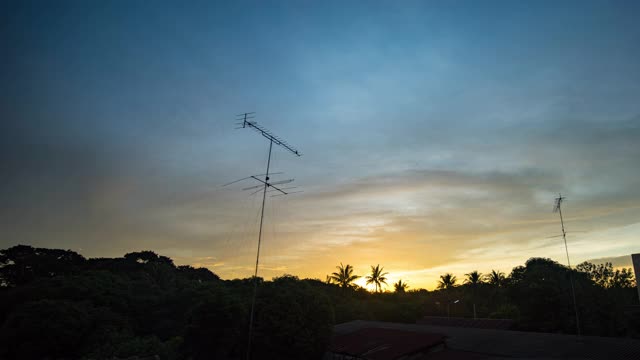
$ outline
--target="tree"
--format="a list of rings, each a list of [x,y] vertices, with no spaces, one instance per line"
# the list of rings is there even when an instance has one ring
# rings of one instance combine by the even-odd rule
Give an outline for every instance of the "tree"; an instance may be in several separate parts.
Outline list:
[[[0,342],[0,359],[119,359],[137,357],[151,357],[169,360],[188,359],[237,359],[245,356],[247,342],[250,301],[255,279],[261,286],[255,303],[253,358],[320,359],[330,341],[335,317],[333,303],[334,289],[318,281],[287,275],[268,281],[252,278],[224,281],[207,269],[174,265],[172,260],[150,251],[132,253],[116,258],[86,259],[70,251],[17,246],[9,249],[0,249]],[[370,318],[370,312],[362,309],[362,302],[353,300],[347,306],[360,311],[352,315],[356,318]],[[341,266],[347,287],[356,279],[351,266]]]
[[[201,268],[195,268],[191,266],[187,265],[177,266],[178,273],[190,280],[194,280],[199,282],[216,281],[220,280],[219,276],[210,271],[209,269],[200,267]]]
[[[28,359],[63,358],[78,358],[79,347],[91,327],[91,320],[86,307],[82,304],[58,300],[41,300],[26,303],[13,311],[0,329],[0,342],[6,346],[0,353],[0,358]]]
[[[367,285],[374,284],[377,292],[380,292],[382,288],[382,284],[386,284],[386,279],[385,275],[389,272],[383,272],[383,267],[382,269],[379,264],[376,266],[371,266],[371,274],[366,277],[367,281],[366,282]]]
[[[472,271],[472,272],[465,274],[466,278],[464,281],[465,284],[470,284],[474,286],[483,283],[483,274],[478,272],[479,271]]]
[[[339,270],[331,274],[331,280],[343,288],[348,288],[354,286],[353,282],[361,276],[353,275],[353,267],[348,264],[345,267],[341,262],[340,265],[335,267]]]
[[[160,263],[169,265],[173,266],[173,260],[167,257],[157,255],[155,252],[146,250],[148,251],[134,252],[125,254],[124,257],[127,260],[136,262],[141,264],[154,263]]]
[[[632,288],[635,286],[633,273],[631,269],[629,268],[618,269],[614,270],[611,262],[607,262],[603,264],[596,265],[589,262],[584,262],[576,266],[577,270],[586,274],[598,285],[604,288]]]
[[[466,278],[463,282],[471,287],[471,298],[473,302],[473,313],[474,319],[477,318],[476,307],[476,302],[477,298],[476,294],[478,285],[483,283],[483,274],[478,272],[477,270],[472,271],[472,272],[465,274]]]
[[[402,280],[399,280],[398,282],[394,284],[395,292],[400,293],[405,293],[406,289],[408,288],[408,284],[407,283],[403,283]]]
[[[85,263],[85,258],[75,252],[68,250],[39,248],[23,245],[19,245],[6,249],[0,250],[0,286],[16,286],[24,284],[38,278],[58,276],[78,272]]]
[[[217,358],[227,359],[234,356],[239,357],[246,345],[247,308],[242,305],[242,301],[230,295],[223,289],[219,289],[201,302],[189,313],[188,322],[185,331],[185,342],[191,356],[194,360]]]
[[[486,276],[486,280],[488,283],[493,285],[497,287],[501,287],[504,286],[506,278],[504,273],[500,271],[492,270],[491,273],[487,274]]]
[[[440,276],[440,280],[438,282],[437,288],[440,289],[449,289],[455,287],[456,282],[457,280],[456,276],[455,276],[450,273],[446,273],[446,274]]]
[[[520,312],[519,326],[523,329],[550,332],[557,332],[576,333],[576,327],[575,311],[572,294],[572,279],[578,301],[578,311],[583,314],[580,308],[585,306],[594,297],[585,293],[590,287],[584,276],[575,276],[571,277],[573,270],[555,261],[545,258],[531,258],[522,266],[515,267],[512,271],[507,289],[513,304],[517,304]],[[587,326],[587,319],[583,316],[580,322],[582,327]]]
[[[285,275],[274,279],[261,287],[256,303],[255,334],[252,344],[252,358],[259,359],[322,359],[325,352],[330,342],[334,323],[334,311],[327,296],[318,288],[314,288],[308,283],[299,280],[294,276]]]
[[[615,288],[634,288],[635,286],[634,276],[631,268],[625,268],[621,270],[620,269],[616,269],[613,275],[610,283],[610,287]]]

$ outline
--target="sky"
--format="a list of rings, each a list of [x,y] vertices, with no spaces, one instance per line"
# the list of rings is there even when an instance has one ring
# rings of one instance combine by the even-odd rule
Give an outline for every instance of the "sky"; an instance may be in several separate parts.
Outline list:
[[[412,288],[434,289],[439,275],[449,271],[461,279],[470,271],[510,270],[531,257],[547,257],[566,264],[558,214],[552,212],[554,199],[561,192],[572,265],[592,258],[630,267],[630,254],[640,252],[640,95],[640,3],[633,1],[494,2],[462,1],[232,1],[155,2],[138,1],[4,1],[0,9],[0,249],[19,244],[75,250],[88,257],[112,257],[147,249],[172,258],[176,263],[203,266],[229,280],[253,275],[262,195],[241,189],[257,185],[250,181],[221,186],[231,181],[265,171],[269,141],[248,129],[235,129],[235,114],[256,111],[256,121],[300,150],[300,158],[275,145],[271,161],[272,180],[291,179],[301,193],[278,197],[267,196],[259,275],[269,278],[285,274],[323,279],[341,263],[354,265],[356,275],[367,275],[370,265],[383,265],[391,284],[401,278]]]

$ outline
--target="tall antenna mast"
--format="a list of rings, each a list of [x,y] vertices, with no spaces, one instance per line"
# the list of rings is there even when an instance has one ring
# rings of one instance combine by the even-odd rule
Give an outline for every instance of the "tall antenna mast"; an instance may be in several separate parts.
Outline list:
[[[292,188],[284,188],[273,186],[277,185],[291,183],[293,179],[275,182],[270,182],[270,166],[272,149],[274,144],[278,145],[296,156],[301,156],[298,150],[291,146],[287,142],[273,134],[272,132],[260,125],[255,121],[249,121],[255,117],[255,112],[238,114],[236,120],[239,121],[237,129],[242,128],[249,128],[254,130],[259,133],[269,141],[269,149],[265,175],[254,175],[231,183],[234,183],[241,180],[250,179],[256,180],[261,183],[260,185],[243,189],[244,190],[249,190],[258,188],[262,188],[263,193],[258,240],[257,251],[254,275],[254,289],[250,315],[249,332],[246,356],[247,360],[250,360],[254,315],[258,284],[258,273],[260,252],[263,224],[265,204],[267,192],[276,191],[281,193],[273,196],[285,195],[295,193],[284,191]],[[264,176],[264,181],[258,177]],[[273,190],[267,189],[272,188]]]
[[[574,285],[572,272],[568,250],[566,235],[561,208],[561,204],[566,198],[560,194],[555,200],[555,205],[553,211],[558,212],[561,220],[562,236],[564,240],[565,247],[567,259],[569,270],[569,277],[570,281],[573,300],[574,309],[575,313],[577,334],[581,335],[580,325],[576,299],[575,289]]]

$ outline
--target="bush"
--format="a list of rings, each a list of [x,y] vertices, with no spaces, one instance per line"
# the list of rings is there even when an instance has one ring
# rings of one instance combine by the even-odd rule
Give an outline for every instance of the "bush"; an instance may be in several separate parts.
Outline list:
[[[294,277],[286,276],[265,284],[259,290],[259,297],[256,307],[256,314],[255,331],[252,352],[257,359],[285,358],[290,359],[321,359],[330,341],[334,322],[334,315],[333,310],[326,295]]]
[[[91,321],[86,306],[68,301],[52,300],[38,300],[40,301],[29,302],[18,308],[8,316],[0,331],[0,343],[4,343],[2,357],[20,359],[67,358],[77,357],[85,336],[91,325]]]
[[[503,304],[498,307],[496,311],[491,313],[488,318],[497,319],[509,319],[518,320],[520,316],[519,309],[515,305],[509,304]]]

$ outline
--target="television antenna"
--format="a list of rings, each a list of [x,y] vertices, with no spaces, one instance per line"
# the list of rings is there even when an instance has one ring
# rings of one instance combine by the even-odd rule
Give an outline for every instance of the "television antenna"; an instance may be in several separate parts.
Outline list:
[[[295,179],[289,179],[278,181],[271,181],[270,175],[283,174],[279,172],[270,173],[270,167],[272,150],[274,144],[279,146],[296,156],[300,157],[302,154],[295,148],[266,128],[251,120],[255,118],[255,112],[236,115],[237,129],[249,128],[257,132],[269,141],[269,147],[266,171],[264,174],[253,175],[222,185],[226,186],[246,180],[258,181],[258,185],[248,187],[241,189],[244,191],[251,190],[255,190],[251,195],[263,192],[258,238],[257,251],[254,275],[254,288],[251,306],[248,342],[246,356],[247,360],[249,360],[252,340],[255,306],[258,284],[258,274],[260,251],[262,235],[265,205],[267,193],[271,193],[278,192],[270,197],[282,196],[301,192],[303,191],[289,191],[298,187],[283,187],[282,185],[290,184]]]
[[[566,233],[564,225],[561,207],[562,203],[566,198],[560,194],[555,200],[555,204],[552,212],[558,212],[560,217],[561,223],[562,234],[560,235],[563,237],[566,253],[569,270],[569,277],[570,281],[573,300],[574,309],[575,313],[577,334],[579,336],[581,335],[579,319],[576,298],[575,290],[571,266],[568,249],[566,237]]]

